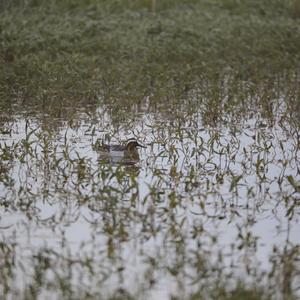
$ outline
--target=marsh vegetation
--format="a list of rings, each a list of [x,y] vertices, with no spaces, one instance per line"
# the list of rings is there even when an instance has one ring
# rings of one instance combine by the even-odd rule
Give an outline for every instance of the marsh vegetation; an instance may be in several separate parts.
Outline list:
[[[0,299],[277,299],[297,299],[300,294],[300,175],[300,79],[299,75],[300,47],[300,8],[297,1],[171,0],[76,1],[0,1]],[[140,160],[133,164],[113,164],[102,160],[97,151],[98,143],[118,144],[130,138],[135,138],[148,148],[139,150]]]

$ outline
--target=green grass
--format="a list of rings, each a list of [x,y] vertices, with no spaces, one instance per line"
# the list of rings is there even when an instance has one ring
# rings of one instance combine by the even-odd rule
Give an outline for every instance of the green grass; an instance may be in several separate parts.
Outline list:
[[[232,0],[216,1],[170,1],[165,0],[157,1],[157,12],[152,14],[149,10],[147,1],[87,1],[83,3],[75,1],[2,1],[0,3],[2,9],[0,15],[0,57],[3,66],[0,75],[0,98],[8,104],[12,99],[21,99],[22,103],[34,102],[48,106],[49,102],[59,103],[65,101],[82,102],[104,94],[106,98],[116,98],[127,96],[132,99],[151,94],[161,97],[181,95],[183,91],[198,86],[205,88],[207,81],[216,82],[223,79],[225,74],[233,74],[233,82],[248,80],[256,83],[265,80],[273,81],[275,77],[299,71],[300,27],[293,6],[293,1],[236,1]]]

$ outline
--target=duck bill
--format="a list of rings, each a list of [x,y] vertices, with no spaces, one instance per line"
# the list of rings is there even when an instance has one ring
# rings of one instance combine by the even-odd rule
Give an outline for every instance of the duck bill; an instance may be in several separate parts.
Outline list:
[[[137,144],[137,147],[146,148],[148,148],[146,146],[139,144]]]

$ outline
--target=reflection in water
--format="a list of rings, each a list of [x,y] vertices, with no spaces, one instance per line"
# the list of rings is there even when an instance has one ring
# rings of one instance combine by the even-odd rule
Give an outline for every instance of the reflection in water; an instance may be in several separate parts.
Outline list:
[[[1,230],[0,253],[0,293],[17,297],[18,293],[58,298],[84,298],[88,296],[106,298],[112,295],[126,296],[131,295],[157,299],[173,294],[181,299],[199,291],[211,296],[216,286],[221,284],[234,289],[238,278],[250,286],[259,282],[268,287],[279,299],[285,295],[292,295],[299,284],[299,190],[299,128],[283,118],[287,112],[283,104],[274,102],[272,116],[254,114],[239,122],[218,123],[219,116],[215,111],[212,123],[207,123],[208,115],[200,106],[196,111],[174,110],[172,116],[167,113],[141,113],[131,121],[112,123],[110,114],[102,108],[95,109],[89,118],[84,112],[78,113],[78,118],[65,121],[60,119],[60,125],[53,130],[52,125],[40,127],[39,120],[18,118],[4,122],[0,144],[0,226]],[[133,135],[149,147],[141,151],[139,159],[99,155],[95,147],[97,140],[108,140],[115,144]],[[13,282],[20,282],[14,290],[6,288]]]

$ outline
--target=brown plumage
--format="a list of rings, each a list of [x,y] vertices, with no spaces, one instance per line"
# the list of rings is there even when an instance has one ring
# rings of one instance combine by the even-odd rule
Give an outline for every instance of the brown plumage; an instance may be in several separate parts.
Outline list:
[[[138,161],[139,159],[139,154],[137,149],[138,147],[145,148],[147,148],[146,147],[140,144],[134,139],[131,139],[127,141],[126,145],[110,145],[104,144],[100,145],[98,149],[101,153],[105,155],[116,156],[121,156],[125,158],[126,159],[132,159]]]

